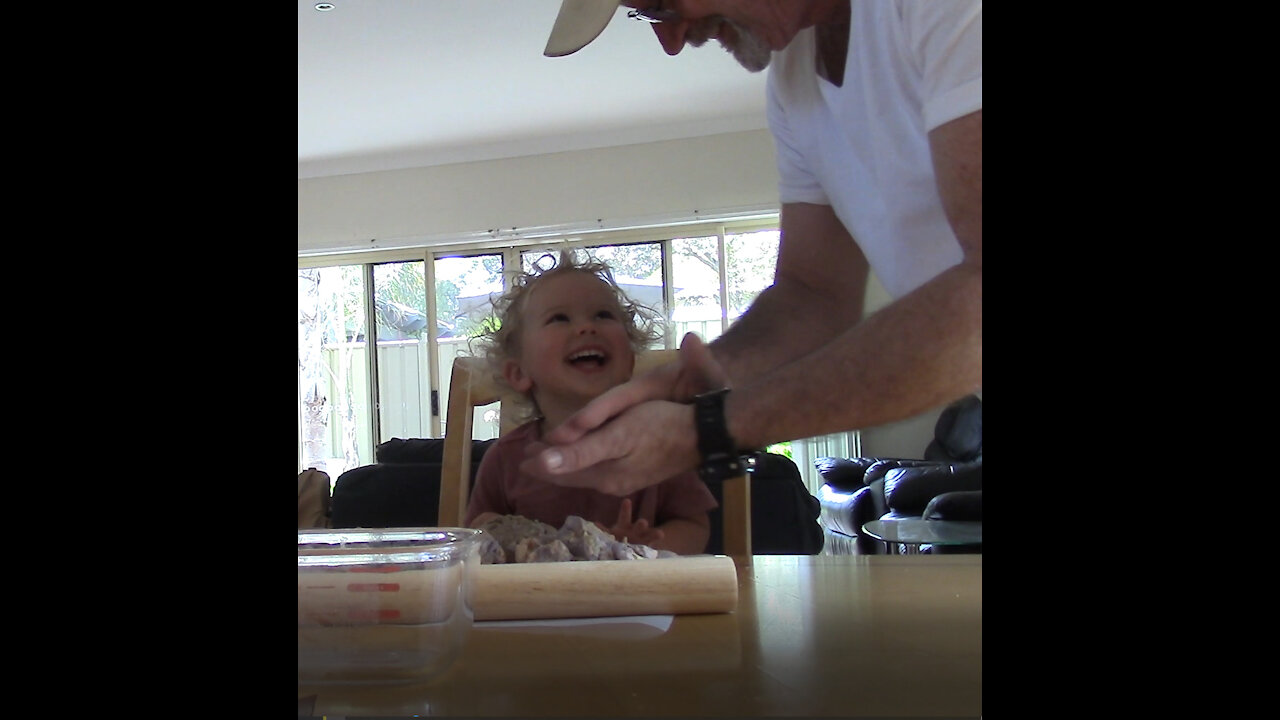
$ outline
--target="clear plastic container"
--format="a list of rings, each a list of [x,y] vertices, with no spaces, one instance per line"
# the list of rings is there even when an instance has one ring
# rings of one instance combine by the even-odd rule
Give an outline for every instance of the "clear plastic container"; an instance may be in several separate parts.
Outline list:
[[[457,658],[474,621],[472,590],[474,569],[479,565],[479,530],[456,528],[397,528],[370,530],[298,530],[298,642],[299,684],[366,684],[407,683],[427,680],[446,670]]]

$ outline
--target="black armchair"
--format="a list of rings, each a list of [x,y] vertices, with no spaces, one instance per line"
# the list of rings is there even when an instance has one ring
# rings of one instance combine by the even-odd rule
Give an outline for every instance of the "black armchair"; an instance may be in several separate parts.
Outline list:
[[[342,473],[335,482],[332,499],[332,528],[375,527],[431,527],[437,524],[439,512],[440,478],[442,466],[443,439],[409,439],[393,438],[375,447],[375,464],[353,468]],[[472,461],[472,478],[486,450],[495,440],[473,440]]]
[[[954,491],[941,494],[933,498],[926,507],[922,515],[923,519],[932,520],[973,521],[982,522],[982,490],[973,491]]]
[[[877,554],[885,552],[883,544],[861,532],[863,525],[871,520],[913,518],[963,520],[981,520],[981,399],[974,395],[959,400],[943,411],[935,425],[935,436],[926,449],[924,459],[885,458],[818,458],[814,464],[825,481],[820,491],[821,519],[828,546],[836,553]],[[965,546],[963,550],[980,552],[980,546]]]

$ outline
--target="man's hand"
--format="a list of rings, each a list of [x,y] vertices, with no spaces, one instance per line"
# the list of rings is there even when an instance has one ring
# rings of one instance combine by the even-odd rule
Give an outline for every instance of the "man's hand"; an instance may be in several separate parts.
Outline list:
[[[693,405],[664,401],[648,401],[632,407],[572,444],[551,446],[541,443],[530,443],[526,449],[526,457],[520,468],[533,476],[561,486],[590,487],[603,493],[624,496],[696,467],[699,461]]]
[[[691,402],[696,395],[729,386],[729,379],[713,355],[710,349],[697,334],[691,332],[682,337],[677,364],[679,369],[670,401],[686,403]]]
[[[695,333],[687,333],[682,340],[678,360],[656,368],[642,376],[606,391],[545,436],[548,443],[558,445],[574,443],[624,411],[643,402],[654,400],[663,400],[681,403],[691,402],[695,395],[726,386],[727,378],[708,348]]]
[[[605,493],[624,496],[697,466],[699,458],[692,407],[688,404],[696,394],[726,386],[727,378],[707,347],[695,333],[689,333],[683,338],[678,359],[602,394],[547,435],[544,443],[530,443],[520,468],[534,476],[562,486],[590,487]]]

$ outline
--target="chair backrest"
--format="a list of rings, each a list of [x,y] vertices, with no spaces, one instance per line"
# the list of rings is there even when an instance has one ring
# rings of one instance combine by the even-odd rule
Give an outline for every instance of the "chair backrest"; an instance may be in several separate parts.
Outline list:
[[[299,474],[298,481],[298,529],[309,528],[331,527],[331,501],[330,476],[325,472],[312,467]]]
[[[459,357],[454,359],[449,390],[440,488],[439,525],[443,527],[460,527],[466,514],[471,482],[472,429],[475,408],[501,401],[511,390],[496,381],[481,358]],[[744,475],[723,481],[720,512],[722,520],[723,554],[749,561],[751,555],[751,516],[749,475]],[[678,350],[652,350],[637,354],[634,373],[638,375],[678,358]],[[500,413],[499,426],[501,435],[511,429],[515,423]]]

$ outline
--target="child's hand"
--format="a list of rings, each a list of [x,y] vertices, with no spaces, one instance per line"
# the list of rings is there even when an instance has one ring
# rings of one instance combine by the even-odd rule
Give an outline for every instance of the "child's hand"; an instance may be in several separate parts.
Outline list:
[[[651,546],[663,538],[662,530],[650,527],[647,520],[643,519],[633,522],[631,518],[632,509],[631,500],[627,498],[622,500],[616,522],[612,527],[601,527],[613,535],[617,540],[631,543]]]
[[[497,520],[502,518],[503,516],[497,513],[491,512],[484,512],[477,516],[470,525],[471,528],[481,528],[486,523],[492,520]]]

